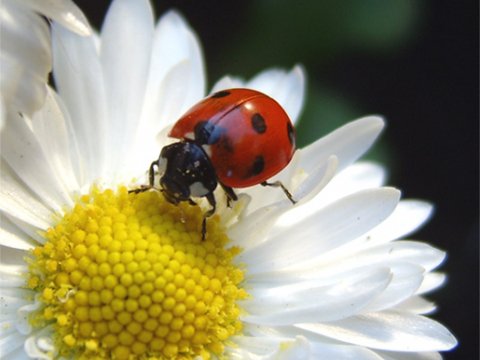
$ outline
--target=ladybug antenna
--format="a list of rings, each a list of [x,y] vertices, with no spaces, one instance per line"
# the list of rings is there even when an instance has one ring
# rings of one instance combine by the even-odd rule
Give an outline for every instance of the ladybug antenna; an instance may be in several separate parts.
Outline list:
[[[156,160],[152,162],[149,168],[149,183],[150,187],[152,187],[154,186],[155,172],[155,167],[156,165],[158,170],[159,166],[159,160]]]
[[[149,168],[149,185],[141,185],[139,188],[130,190],[127,192],[136,194],[147,191],[153,188],[155,188],[154,185],[155,171],[155,167],[156,165],[158,169],[159,164],[159,160],[157,160],[152,162]],[[163,189],[156,189],[158,190],[162,192],[163,192]]]

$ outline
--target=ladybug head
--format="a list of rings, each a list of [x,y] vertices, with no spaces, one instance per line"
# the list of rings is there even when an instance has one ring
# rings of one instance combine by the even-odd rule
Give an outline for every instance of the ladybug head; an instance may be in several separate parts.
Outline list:
[[[205,151],[198,145],[193,142],[186,140],[169,145],[163,148],[159,156],[158,165],[160,180],[160,185],[164,195],[167,200],[175,204],[181,201],[188,201],[192,197],[202,197],[206,196],[214,191],[217,185],[217,180],[215,171]]]

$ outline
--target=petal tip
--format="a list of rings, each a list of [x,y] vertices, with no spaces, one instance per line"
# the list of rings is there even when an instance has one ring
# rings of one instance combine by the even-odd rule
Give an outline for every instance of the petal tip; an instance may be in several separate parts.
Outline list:
[[[400,202],[401,195],[401,191],[399,189],[392,187],[384,187],[383,189],[386,195],[392,198],[393,201],[394,199],[397,203]]]
[[[381,130],[385,127],[386,123],[385,119],[383,116],[379,115],[370,115],[368,116],[362,117],[360,120],[367,122],[373,127],[377,128],[380,130]]]
[[[159,22],[167,22],[171,24],[172,26],[176,26],[184,28],[189,28],[187,20],[184,17],[181,12],[176,9],[169,9],[160,17]]]

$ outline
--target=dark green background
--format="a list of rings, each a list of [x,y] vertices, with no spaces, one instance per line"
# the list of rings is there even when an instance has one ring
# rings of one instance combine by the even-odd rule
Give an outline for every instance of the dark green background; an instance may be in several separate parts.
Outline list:
[[[290,68],[297,63],[302,63],[308,71],[308,99],[297,130],[300,144],[304,145],[315,140],[341,124],[366,114],[383,114],[389,123],[381,141],[368,155],[387,164],[390,174],[389,184],[401,188],[405,197],[427,199],[436,205],[435,217],[415,236],[448,251],[448,259],[441,269],[450,275],[447,287],[429,296],[440,305],[436,318],[448,326],[459,339],[460,345],[454,352],[444,354],[445,359],[472,359],[478,357],[478,183],[478,1],[416,0],[320,0],[303,1],[281,0],[231,1],[164,1],[155,1],[157,16],[170,8],[176,8],[182,12],[200,37],[204,48],[210,85],[225,73],[248,77],[268,67],[275,66]],[[99,27],[110,1],[91,2],[77,1],[95,27]]]

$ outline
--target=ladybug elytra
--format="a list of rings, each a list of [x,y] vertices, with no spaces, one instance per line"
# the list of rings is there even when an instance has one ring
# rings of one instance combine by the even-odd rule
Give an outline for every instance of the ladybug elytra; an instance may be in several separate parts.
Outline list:
[[[226,193],[228,204],[238,199],[233,188],[242,188],[257,185],[280,187],[291,202],[295,203],[290,193],[280,182],[266,182],[288,165],[295,151],[295,130],[286,112],[275,100],[264,94],[254,90],[237,88],[219,91],[202,100],[185,113],[174,125],[168,136],[180,140],[162,148],[158,159],[152,162],[149,171],[149,185],[133,192],[143,191],[154,187],[156,166],[159,177],[160,190],[168,201],[174,204],[185,201],[195,204],[191,197],[205,197],[211,206],[210,210],[205,213],[202,225],[202,240],[206,234],[206,219],[215,213],[216,201],[213,193],[219,183]]]

